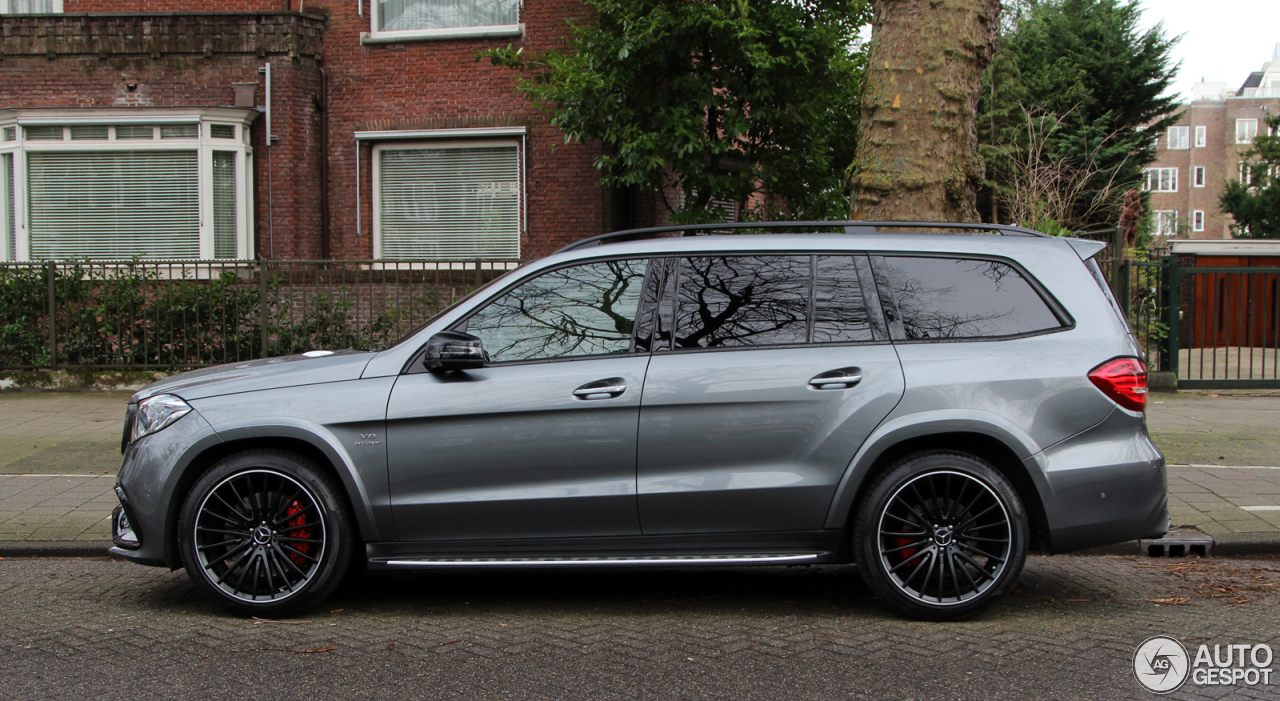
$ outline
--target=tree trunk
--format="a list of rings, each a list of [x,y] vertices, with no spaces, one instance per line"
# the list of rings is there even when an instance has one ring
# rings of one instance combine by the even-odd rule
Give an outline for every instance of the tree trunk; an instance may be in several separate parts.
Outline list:
[[[980,222],[975,195],[984,170],[977,148],[976,119],[982,72],[991,60],[998,36],[1000,0],[873,0],[875,16],[862,97],[859,141],[851,181],[850,213],[854,219]]]

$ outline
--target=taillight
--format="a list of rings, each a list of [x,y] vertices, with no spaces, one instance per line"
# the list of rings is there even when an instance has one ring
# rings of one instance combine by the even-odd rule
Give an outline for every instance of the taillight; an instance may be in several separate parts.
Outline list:
[[[1126,409],[1139,412],[1144,412],[1148,390],[1147,381],[1147,367],[1140,359],[1127,357],[1109,360],[1090,371],[1088,377],[1107,397]]]

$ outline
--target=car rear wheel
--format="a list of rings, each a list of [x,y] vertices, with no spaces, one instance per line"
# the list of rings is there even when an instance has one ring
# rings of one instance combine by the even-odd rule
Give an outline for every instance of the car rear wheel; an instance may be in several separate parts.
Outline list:
[[[179,519],[179,545],[187,572],[204,593],[229,610],[240,615],[267,617],[289,616],[312,606],[330,594],[347,570],[352,555],[353,525],[339,484],[326,472],[301,456],[283,451],[253,450],[235,454],[217,463],[198,480],[186,498]]]
[[[999,600],[1011,589],[1024,565],[1028,547],[1028,523],[1023,505],[1010,481],[989,464],[971,455],[948,452],[916,454],[896,464],[875,481],[861,505],[854,528],[859,569],[869,586],[895,610],[910,617],[927,620],[957,620],[975,615]]]

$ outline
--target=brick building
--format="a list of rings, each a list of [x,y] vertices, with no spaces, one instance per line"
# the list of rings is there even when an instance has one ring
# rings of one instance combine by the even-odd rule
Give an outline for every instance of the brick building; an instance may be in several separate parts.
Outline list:
[[[542,256],[574,240],[616,228],[653,223],[659,212],[630,194],[602,189],[593,166],[600,144],[566,143],[558,129],[513,89],[514,75],[475,58],[483,48],[512,44],[532,52],[560,45],[569,30],[566,21],[587,12],[578,0],[272,0],[199,0],[179,6],[157,0],[0,0],[0,156],[0,260],[151,257],[164,258],[510,259]]]
[[[1175,125],[1157,137],[1157,161],[1147,169],[1145,187],[1151,194],[1150,204],[1155,216],[1156,231],[1164,235],[1183,235],[1195,239],[1231,239],[1232,218],[1219,210],[1218,201],[1226,181],[1242,177],[1240,154],[1247,150],[1258,129],[1265,128],[1264,118],[1280,111],[1280,44],[1276,44],[1272,60],[1250,75],[1238,90],[1228,90],[1226,83],[1196,83],[1190,100]]]

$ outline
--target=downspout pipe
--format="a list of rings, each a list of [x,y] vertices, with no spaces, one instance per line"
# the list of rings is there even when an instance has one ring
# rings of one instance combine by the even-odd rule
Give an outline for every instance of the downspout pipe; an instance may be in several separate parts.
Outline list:
[[[329,200],[330,177],[328,163],[328,140],[329,128],[327,86],[327,74],[324,68],[318,66],[320,86],[317,102],[317,108],[320,113],[320,136],[319,140],[320,156],[319,168],[320,190],[319,202],[320,212],[321,258],[328,259],[332,258],[331,241],[331,226]]]

